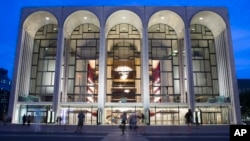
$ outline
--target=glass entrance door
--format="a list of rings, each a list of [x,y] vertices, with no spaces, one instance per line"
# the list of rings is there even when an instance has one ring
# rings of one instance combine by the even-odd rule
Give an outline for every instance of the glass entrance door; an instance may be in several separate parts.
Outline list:
[[[143,112],[143,108],[133,107],[134,108],[116,107],[114,108],[112,107],[108,108],[106,108],[105,123],[105,124],[110,125],[119,125],[121,122],[121,115],[125,112],[127,114],[127,118],[129,121],[129,117],[133,114],[136,114],[137,118],[137,124],[142,124],[141,121],[141,116]]]
[[[219,112],[203,112],[202,115],[202,123],[205,124],[221,124],[222,122],[221,117],[221,113]]]

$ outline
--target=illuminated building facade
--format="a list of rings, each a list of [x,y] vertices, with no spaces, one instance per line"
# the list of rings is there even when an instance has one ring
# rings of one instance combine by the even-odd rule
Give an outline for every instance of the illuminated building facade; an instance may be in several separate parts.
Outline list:
[[[168,7],[164,6],[150,7],[139,6],[135,7],[95,7],[54,7],[24,8],[21,15],[13,82],[11,96],[11,103],[9,115],[13,117],[12,122],[19,123],[23,114],[34,116],[41,116],[41,122],[53,122],[56,117],[61,116],[64,124],[76,124],[78,111],[85,111],[86,117],[86,124],[101,124],[106,125],[119,123],[121,113],[126,111],[128,115],[135,112],[139,116],[143,113],[146,119],[146,124],[155,125],[180,125],[185,124],[184,115],[189,108],[196,112],[195,116],[199,116],[198,122],[205,124],[235,124],[240,123],[240,116],[238,92],[235,71],[230,27],[227,9],[222,7]]]

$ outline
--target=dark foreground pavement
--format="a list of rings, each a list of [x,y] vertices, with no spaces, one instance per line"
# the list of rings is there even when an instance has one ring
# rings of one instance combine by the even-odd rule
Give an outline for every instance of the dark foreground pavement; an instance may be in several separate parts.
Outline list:
[[[224,134],[220,133],[218,134],[214,133],[210,133],[194,134],[195,133],[191,134],[152,134],[149,133],[145,134],[141,134],[149,141],[230,141],[229,134]]]
[[[102,133],[87,133],[83,134],[77,133],[78,134],[68,133],[56,133],[40,132],[36,133],[32,132],[0,132],[0,140],[3,141],[100,141],[108,134]]]
[[[16,124],[12,124],[8,125],[0,125],[0,141],[230,141],[229,134],[229,126],[221,125],[223,126],[202,126],[198,128],[194,126],[191,133],[187,131],[187,126],[140,126],[137,132],[127,129],[124,135],[121,134],[121,130],[116,126],[108,126],[98,125],[84,126],[83,133],[74,133],[75,126],[65,125],[66,126],[54,125],[41,125],[41,131],[37,132],[34,131],[34,126],[29,127]]]

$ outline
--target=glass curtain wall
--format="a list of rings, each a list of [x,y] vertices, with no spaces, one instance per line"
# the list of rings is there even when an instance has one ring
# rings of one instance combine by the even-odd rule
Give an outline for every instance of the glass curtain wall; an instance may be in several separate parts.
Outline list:
[[[107,56],[107,89],[106,102],[122,103],[131,102],[135,103],[137,102],[141,102],[141,92],[140,88],[141,74],[140,75],[141,70],[140,53],[141,41],[139,32],[136,28],[129,24],[118,24],[112,28],[109,32],[107,40],[107,45],[108,49]]]
[[[212,33],[206,26],[195,24],[196,25],[191,25],[190,30],[191,28],[191,39],[192,55],[193,71],[194,85],[195,101],[198,102],[208,102],[213,103],[219,95],[218,82],[217,64],[215,47],[214,38]]]
[[[55,66],[56,60],[56,53],[57,41],[58,27],[57,25],[49,24],[51,25],[46,25],[40,28],[37,32],[34,39],[34,43],[32,61],[31,69],[30,84],[30,91],[29,98],[33,101],[52,102],[53,98],[54,86]]]
[[[77,125],[78,121],[78,114],[82,111],[84,112],[85,116],[85,123],[83,124],[92,125],[96,125],[97,123],[97,108],[92,106],[85,107],[81,106],[76,106],[68,105],[68,107],[65,107],[61,108],[61,114],[62,120],[62,124]]]
[[[149,40],[148,38],[149,46],[149,67],[150,89],[149,87],[150,95],[150,103],[157,103],[174,102],[179,103],[181,98],[180,97],[180,81],[179,68],[180,70],[179,63],[179,55],[178,42],[176,33],[173,28],[165,24],[157,24],[150,27],[148,32]]]
[[[229,124],[229,111],[228,106],[212,106],[214,107],[208,106],[198,106],[196,110],[195,111],[194,115],[194,119],[196,119],[196,116],[200,116],[198,122],[200,122],[202,124]],[[196,115],[197,112],[200,115]]]
[[[98,99],[98,73],[99,67],[98,63],[99,53],[99,39],[100,33],[98,27],[92,24],[82,24],[74,29],[71,35],[69,45],[66,50],[68,52],[66,62],[68,70],[66,72],[68,73],[67,77],[67,102],[77,102],[96,103]]]

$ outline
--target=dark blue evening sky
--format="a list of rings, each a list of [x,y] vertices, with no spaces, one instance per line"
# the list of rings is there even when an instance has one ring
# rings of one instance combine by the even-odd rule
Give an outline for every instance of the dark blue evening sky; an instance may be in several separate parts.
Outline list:
[[[123,0],[125,1],[119,0],[1,0],[0,17],[1,18],[0,25],[1,29],[0,38],[0,68],[4,68],[8,70],[8,76],[12,78],[13,69],[14,65],[14,60],[17,42],[17,37],[19,25],[20,14],[22,7],[57,6],[218,6],[227,7],[229,11],[230,22],[231,26],[234,55],[236,70],[236,76],[241,79],[245,78],[250,79],[250,17],[250,13],[249,0],[204,0],[206,1],[200,0]]]

